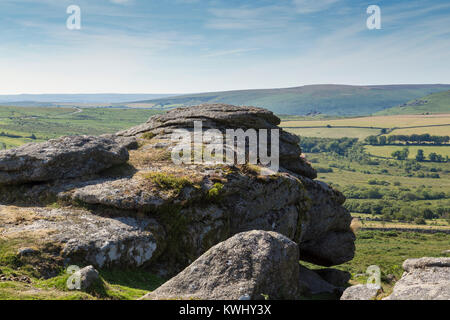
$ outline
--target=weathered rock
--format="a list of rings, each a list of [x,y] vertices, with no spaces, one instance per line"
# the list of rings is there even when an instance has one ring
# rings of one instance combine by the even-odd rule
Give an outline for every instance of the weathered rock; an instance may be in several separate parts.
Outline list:
[[[119,136],[137,136],[148,132],[158,139],[169,140],[171,133],[178,129],[192,129],[194,126],[194,121],[202,121],[202,125],[203,129],[217,129],[223,133],[228,129],[280,129],[280,136],[279,153],[280,157],[280,165],[286,169],[313,179],[317,177],[316,171],[301,157],[301,150],[298,144],[299,138],[277,127],[280,123],[280,119],[271,112],[265,109],[252,107],[241,107],[223,104],[206,104],[187,108],[180,108],[171,110],[164,114],[152,116],[147,123],[118,133]]]
[[[95,173],[127,161],[129,156],[127,149],[133,139],[120,139],[124,144],[119,143],[114,136],[110,135],[100,136],[101,137],[85,136],[70,136],[51,140],[41,143],[32,143],[24,145],[15,149],[0,151],[0,184],[17,184],[31,182],[38,182],[68,178],[72,178]]]
[[[322,279],[331,284],[337,287],[342,287],[346,285],[351,278],[351,274],[349,272],[336,269],[328,268],[324,269],[320,269],[314,270]]]
[[[307,295],[327,294],[325,293],[332,294],[337,292],[337,288],[323,279],[314,271],[300,265],[299,283],[299,287],[302,295]]]
[[[80,278],[80,290],[85,291],[91,287],[99,278],[99,274],[97,270],[92,266],[88,266],[78,271],[77,274]]]
[[[450,300],[450,258],[426,258],[414,259],[408,259],[403,264],[403,268],[405,272],[400,280],[395,285],[392,294],[385,300]]]
[[[179,274],[154,291],[142,298],[151,300],[178,299],[234,300],[243,299],[264,299],[264,295],[268,295],[270,299],[295,299],[298,294],[298,279],[299,275],[298,248],[296,244],[284,236],[274,232],[256,231],[240,233],[225,241],[218,244],[209,250]]]
[[[350,214],[342,205],[346,199],[340,192],[333,189],[324,183],[319,181],[314,181],[303,177],[299,177],[304,185],[308,195],[311,200],[311,205],[309,210],[307,210],[302,221],[300,238],[296,241],[300,244],[300,255],[302,260],[314,263],[320,265],[329,266],[341,264],[352,259],[355,251],[355,235],[350,229],[350,224],[352,219]]]
[[[19,239],[23,237],[31,242],[44,248],[51,244],[61,248],[59,254],[67,264],[90,263],[97,267],[129,266],[138,267],[149,263],[164,246],[164,232],[155,220],[144,218],[118,217],[112,218],[102,217],[80,209],[18,208],[14,211],[5,206],[0,206],[0,215],[4,218],[10,216],[11,223],[1,224],[0,235],[11,239]],[[22,219],[28,216],[29,220],[17,225],[14,215]],[[151,231],[151,230],[157,231],[159,240]]]
[[[351,286],[346,289],[343,293],[340,299],[343,300],[374,300],[381,290],[379,289],[367,286],[366,284],[358,284],[360,285]]]

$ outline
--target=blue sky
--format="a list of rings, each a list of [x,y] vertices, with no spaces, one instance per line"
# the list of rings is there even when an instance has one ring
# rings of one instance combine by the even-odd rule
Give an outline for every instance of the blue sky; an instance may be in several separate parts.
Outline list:
[[[307,0],[262,0],[256,1],[212,0],[0,0],[0,94],[33,93],[185,93],[254,88],[286,87],[322,83],[357,84],[443,83],[450,83],[450,4],[448,0],[434,1],[401,0],[397,1]],[[374,4],[381,8],[382,29],[369,31],[366,26],[367,7]],[[81,8],[81,30],[66,29],[67,7],[74,4]]]

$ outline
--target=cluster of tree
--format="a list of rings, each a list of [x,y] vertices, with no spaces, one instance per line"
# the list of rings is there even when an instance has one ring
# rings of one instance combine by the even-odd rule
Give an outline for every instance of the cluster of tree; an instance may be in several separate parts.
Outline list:
[[[408,158],[409,154],[409,150],[408,148],[404,148],[401,150],[397,150],[393,152],[392,152],[391,156],[396,159],[399,160],[405,160]],[[448,162],[449,160],[448,156],[445,157],[442,155],[433,152],[428,155],[428,160],[431,162]],[[422,162],[426,160],[426,157],[423,150],[422,149],[418,149],[415,159],[419,162]]]
[[[382,220],[387,221],[394,220],[410,222],[414,222],[417,224],[425,224],[425,219],[429,219],[440,218],[448,215],[449,211],[449,208],[440,207],[432,209],[428,208],[417,208],[409,206],[404,206],[395,205],[383,208],[381,212]]]
[[[438,154],[434,152],[433,152],[428,155],[428,158],[430,162],[447,162],[449,161],[448,156],[444,157],[443,155]],[[426,158],[422,149],[419,149],[416,156],[416,160],[419,162],[422,162],[426,160]]]
[[[444,159],[444,156],[436,153],[434,152],[433,152],[429,154],[428,157],[431,162],[447,162],[449,161],[449,157],[447,155]]]
[[[360,187],[353,185],[348,185],[341,190],[347,198],[352,199],[374,199],[397,200],[407,201],[426,200],[432,200],[445,199],[447,196],[445,192],[439,192],[424,188],[418,188],[417,190],[413,191],[407,188],[399,188],[391,189],[393,188],[364,187]]]
[[[391,156],[396,159],[399,160],[406,160],[408,158],[409,154],[409,150],[408,148],[404,148],[401,150],[399,150],[392,152]]]
[[[390,185],[390,183],[386,181],[382,180],[374,179],[369,179],[368,182],[369,185],[379,185],[386,186]]]
[[[395,201],[378,200],[374,201],[363,201],[349,200],[344,205],[347,209],[352,212],[376,215],[380,215],[380,219],[387,221],[391,220],[414,221],[419,218],[422,219],[433,219],[447,217],[450,212],[450,208],[441,206],[431,207],[412,207],[406,203]]]
[[[414,144],[418,145],[425,144],[429,144],[440,145],[449,143],[450,139],[450,136],[435,136],[428,134],[413,134],[411,135],[397,135],[383,136],[385,135],[379,136],[370,136],[365,139],[365,143],[372,145],[384,145],[407,144]]]
[[[338,139],[326,138],[304,137],[300,137],[300,145],[303,152],[311,153],[328,152],[335,153],[341,155],[345,155],[347,151],[351,148],[357,143],[358,139],[354,138],[342,138]]]

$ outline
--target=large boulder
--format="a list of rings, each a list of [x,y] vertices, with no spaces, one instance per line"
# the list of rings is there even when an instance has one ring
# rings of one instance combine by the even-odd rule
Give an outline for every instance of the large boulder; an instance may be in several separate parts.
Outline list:
[[[101,137],[85,136],[67,136],[41,143],[32,143],[24,145],[15,149],[0,151],[0,184],[18,184],[32,182],[38,182],[68,178],[72,178],[95,173],[119,164],[125,163],[128,159],[129,155],[127,149],[131,140],[118,139],[114,136],[110,135],[100,136]]]
[[[403,264],[403,268],[405,271],[402,277],[395,285],[392,294],[384,300],[450,300],[450,258],[426,258],[414,259],[408,259]]]
[[[298,297],[298,280],[299,276],[298,247],[293,241],[278,233],[261,231],[249,231],[251,232],[240,233],[225,241],[214,246],[179,274],[154,291],[146,295],[143,299],[153,300],[176,299],[232,300],[245,299],[263,299],[267,296],[271,299],[294,299]]]

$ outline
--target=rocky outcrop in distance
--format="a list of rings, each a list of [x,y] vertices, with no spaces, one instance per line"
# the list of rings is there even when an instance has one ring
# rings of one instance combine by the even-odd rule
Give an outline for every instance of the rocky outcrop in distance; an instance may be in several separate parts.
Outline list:
[[[218,104],[176,109],[150,118],[146,123],[114,135],[67,137],[0,152],[0,237],[23,240],[20,247],[34,247],[48,258],[64,264],[92,265],[99,268],[131,266],[145,268],[164,276],[175,275],[215,245],[239,233],[254,230],[262,230],[276,232],[296,243],[299,249],[299,259],[326,266],[340,264],[353,259],[355,237],[350,228],[351,216],[342,205],[346,199],[340,192],[317,180],[315,171],[301,155],[297,137],[280,129],[280,170],[269,175],[261,175],[262,165],[220,165],[196,164],[174,165],[170,157],[173,144],[170,139],[171,132],[181,128],[192,130],[194,120],[202,120],[204,128],[227,129],[278,129],[279,119],[269,111],[253,107],[240,107]],[[24,239],[32,239],[28,244]]]

